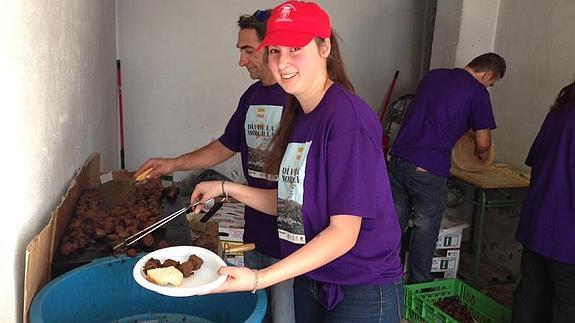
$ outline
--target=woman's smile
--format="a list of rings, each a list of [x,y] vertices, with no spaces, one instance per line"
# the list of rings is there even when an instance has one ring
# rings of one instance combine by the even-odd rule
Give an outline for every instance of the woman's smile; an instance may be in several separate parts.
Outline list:
[[[284,79],[290,79],[294,77],[299,73],[295,72],[293,73],[284,73],[280,74],[283,80]]]

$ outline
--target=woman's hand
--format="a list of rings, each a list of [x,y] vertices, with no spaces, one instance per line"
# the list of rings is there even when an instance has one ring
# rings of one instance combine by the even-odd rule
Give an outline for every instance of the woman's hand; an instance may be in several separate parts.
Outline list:
[[[204,202],[208,200],[219,196],[224,195],[222,181],[206,181],[198,183],[195,187],[191,195],[190,202],[192,204],[198,202]],[[194,213],[199,213],[203,208],[205,204],[199,204],[194,208]],[[228,183],[225,183],[226,186]]]
[[[228,267],[222,267],[217,271],[221,275],[228,275],[227,279],[222,285],[215,289],[208,292],[210,294],[223,293],[243,291],[252,291],[255,285],[258,289],[265,287],[260,285],[258,276],[258,281],[257,287],[256,285],[256,271],[245,267],[236,267],[230,266]]]

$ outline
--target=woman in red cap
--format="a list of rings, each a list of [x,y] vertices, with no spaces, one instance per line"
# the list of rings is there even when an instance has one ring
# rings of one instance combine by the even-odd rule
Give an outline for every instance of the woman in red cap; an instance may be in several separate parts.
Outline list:
[[[224,267],[218,272],[228,275],[227,281],[219,288],[211,292],[254,291],[294,277],[294,298],[297,322],[399,322],[402,302],[402,268],[399,256],[400,244],[400,229],[393,202],[381,144],[382,132],[377,116],[369,106],[353,92],[353,88],[345,73],[336,40],[332,32],[329,16],[313,2],[288,1],[275,8],[268,20],[266,36],[260,48],[266,47],[269,67],[281,87],[290,95],[266,161],[269,170],[278,175],[278,190],[258,189],[235,183],[204,182],[197,185],[191,197],[193,201],[206,199],[220,195],[228,195],[260,211],[277,216],[281,252],[287,257],[277,263],[259,271],[241,267]]]

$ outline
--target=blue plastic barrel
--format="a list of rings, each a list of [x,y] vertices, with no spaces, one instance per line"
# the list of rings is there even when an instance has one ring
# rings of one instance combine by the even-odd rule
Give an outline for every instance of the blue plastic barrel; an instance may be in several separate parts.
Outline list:
[[[265,313],[267,302],[265,291],[261,290],[254,294],[247,292],[185,297],[171,297],[162,295],[139,286],[132,277],[132,268],[141,256],[136,258],[122,257],[112,257],[102,258],[63,274],[46,285],[34,298],[30,308],[29,317],[31,323],[48,322],[46,323],[83,322],[195,322],[201,323],[214,322],[230,323],[241,322],[262,322]]]

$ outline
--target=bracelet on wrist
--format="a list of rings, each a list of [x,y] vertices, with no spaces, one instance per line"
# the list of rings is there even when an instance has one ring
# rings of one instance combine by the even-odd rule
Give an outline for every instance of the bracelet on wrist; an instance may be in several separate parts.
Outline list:
[[[222,180],[221,182],[222,196],[224,196],[224,200],[223,198],[222,202],[229,202],[229,197],[226,183],[229,181],[225,180]]]
[[[252,269],[252,270],[254,273],[254,283],[253,288],[251,292],[253,294],[255,294],[259,286],[259,271],[255,269]]]

